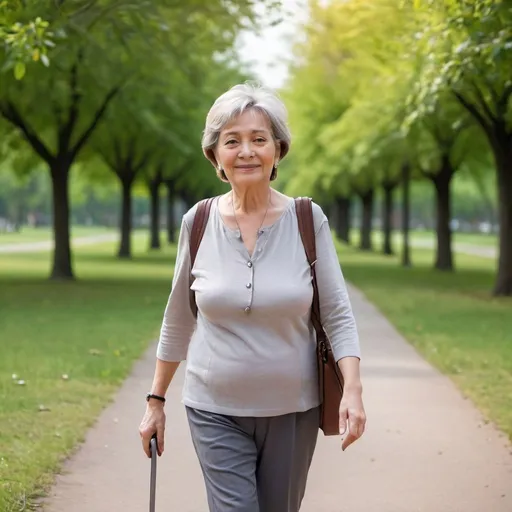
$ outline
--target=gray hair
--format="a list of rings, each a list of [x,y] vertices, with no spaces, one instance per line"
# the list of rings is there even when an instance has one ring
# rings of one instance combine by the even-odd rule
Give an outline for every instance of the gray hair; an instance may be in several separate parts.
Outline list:
[[[216,100],[208,113],[202,139],[202,148],[205,155],[215,167],[217,163],[213,151],[217,145],[222,128],[228,123],[248,109],[257,109],[268,117],[270,122],[274,140],[279,141],[281,150],[280,159],[281,161],[288,152],[291,141],[291,135],[287,123],[287,111],[283,102],[273,91],[262,86],[245,83],[236,85],[223,94]]]

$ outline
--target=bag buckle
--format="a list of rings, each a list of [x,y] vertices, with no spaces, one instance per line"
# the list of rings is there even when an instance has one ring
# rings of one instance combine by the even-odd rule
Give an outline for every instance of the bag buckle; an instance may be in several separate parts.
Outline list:
[[[328,353],[327,346],[325,340],[321,340],[319,344],[319,346],[320,354],[324,363],[327,363],[328,361]]]

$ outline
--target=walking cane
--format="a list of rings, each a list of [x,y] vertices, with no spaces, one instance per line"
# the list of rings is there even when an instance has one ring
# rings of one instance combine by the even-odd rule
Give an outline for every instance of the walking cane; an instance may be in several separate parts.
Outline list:
[[[157,439],[155,433],[150,440],[151,460],[150,488],[150,499],[149,512],[155,512],[156,481],[157,459]]]

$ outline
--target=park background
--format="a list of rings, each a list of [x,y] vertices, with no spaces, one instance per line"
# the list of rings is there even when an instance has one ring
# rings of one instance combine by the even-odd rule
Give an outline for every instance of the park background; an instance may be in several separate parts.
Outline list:
[[[373,302],[424,357],[452,379],[464,395],[510,438],[512,429],[512,7],[501,1],[428,1],[364,0],[311,2],[287,1],[118,1],[70,0],[27,2],[8,0],[0,2],[0,431],[0,511],[20,511],[20,504],[35,508],[63,461],[75,448],[158,331],[171,282],[181,215],[200,199],[227,191],[201,153],[200,139],[207,110],[217,96],[236,83],[254,79],[278,89],[288,107],[293,138],[291,154],[282,162],[276,186],[286,194],[311,196],[328,214],[345,276]]]

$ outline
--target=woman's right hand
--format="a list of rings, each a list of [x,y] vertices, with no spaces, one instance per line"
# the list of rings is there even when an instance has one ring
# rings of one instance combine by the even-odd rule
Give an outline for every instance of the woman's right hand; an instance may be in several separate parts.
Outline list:
[[[144,451],[149,458],[151,458],[150,442],[152,437],[156,432],[157,438],[157,452],[160,457],[163,453],[164,449],[164,437],[166,417],[162,403],[155,400],[150,400],[147,405],[146,411],[140,425],[139,430]]]

